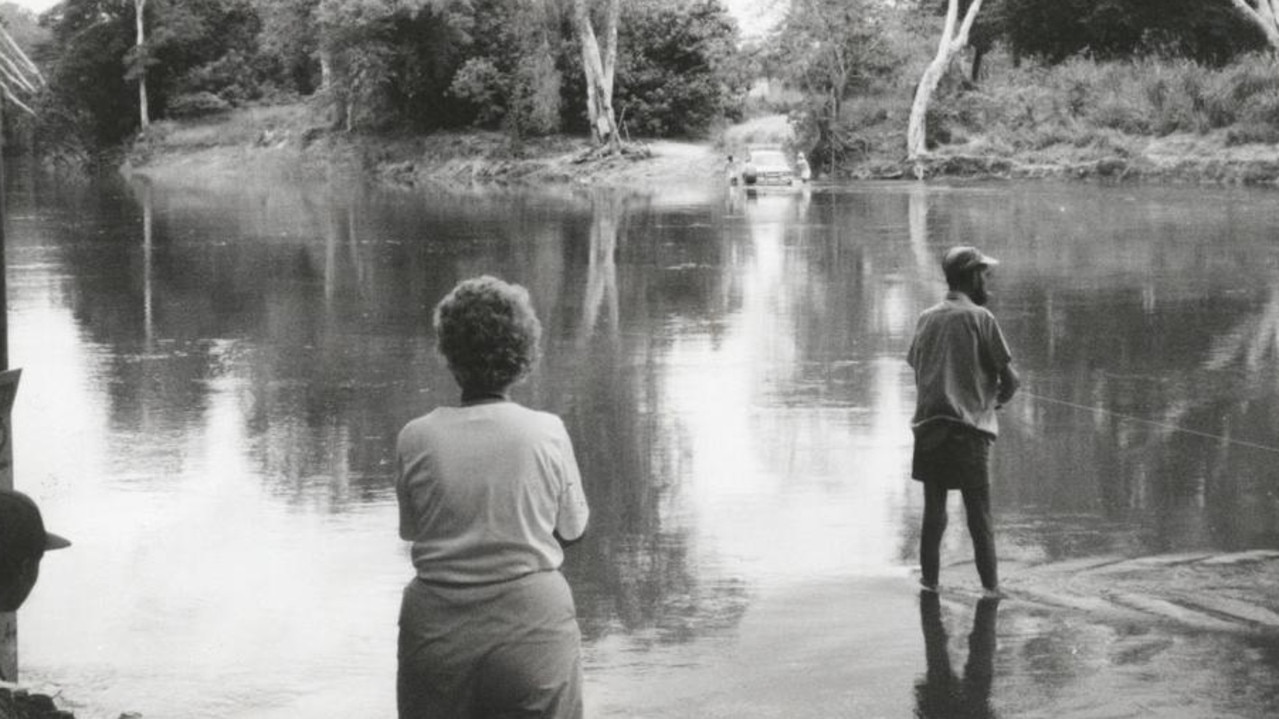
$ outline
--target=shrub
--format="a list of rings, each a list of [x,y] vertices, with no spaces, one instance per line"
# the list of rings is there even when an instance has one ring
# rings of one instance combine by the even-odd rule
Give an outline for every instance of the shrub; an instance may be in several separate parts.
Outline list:
[[[1279,128],[1268,124],[1244,123],[1227,129],[1225,141],[1227,146],[1235,146],[1249,144],[1279,144]]]
[[[502,74],[489,58],[473,58],[466,61],[454,76],[449,92],[453,97],[471,104],[475,112],[475,124],[482,127],[494,127],[505,116],[505,81]]]
[[[1090,113],[1089,119],[1096,125],[1103,128],[1109,128],[1130,134],[1138,135],[1150,133],[1152,129],[1149,116],[1138,107],[1124,99],[1115,97],[1106,99]]]
[[[1270,92],[1255,94],[1245,102],[1240,112],[1240,123],[1247,125],[1266,125],[1279,127],[1279,90]]]

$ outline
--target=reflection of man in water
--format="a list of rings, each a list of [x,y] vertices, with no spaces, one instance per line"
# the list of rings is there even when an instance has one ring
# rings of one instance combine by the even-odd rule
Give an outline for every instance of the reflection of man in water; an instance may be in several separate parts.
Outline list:
[[[996,645],[996,627],[999,599],[983,598],[978,601],[972,630],[969,636],[969,651],[962,679],[956,676],[951,668],[947,635],[941,616],[939,596],[934,592],[920,591],[921,623],[925,641],[927,672],[924,678],[916,683],[916,717],[923,719],[955,718],[974,719],[992,719],[996,716],[990,703],[990,695],[993,678],[993,661]]]
[[[924,484],[925,503],[920,546],[922,587],[931,591],[938,591],[941,540],[947,525],[947,500],[949,489],[961,490],[980,580],[987,595],[1000,595],[990,502],[989,450],[999,430],[995,411],[1011,399],[1019,383],[1005,339],[992,313],[983,306],[987,303],[986,272],[998,262],[972,247],[954,247],[946,252],[942,264],[949,290],[942,302],[922,312],[906,359],[915,372],[917,400],[912,426],[915,436],[912,477]]]

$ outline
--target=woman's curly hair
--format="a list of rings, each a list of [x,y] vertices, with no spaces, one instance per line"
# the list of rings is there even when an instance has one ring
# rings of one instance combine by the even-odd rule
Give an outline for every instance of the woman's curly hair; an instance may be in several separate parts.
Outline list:
[[[434,308],[434,324],[438,348],[458,382],[464,389],[483,391],[501,391],[528,375],[537,359],[541,328],[526,288],[486,275],[461,281]]]

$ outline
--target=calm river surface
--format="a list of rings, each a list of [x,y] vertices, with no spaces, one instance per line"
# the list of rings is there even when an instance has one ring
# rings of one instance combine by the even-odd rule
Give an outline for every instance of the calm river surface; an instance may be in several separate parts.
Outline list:
[[[944,292],[935,259],[946,245],[972,242],[1000,259],[992,300],[1024,376],[1026,393],[1007,410],[993,465],[1000,550],[1009,559],[1046,562],[1093,556],[1279,547],[1279,193],[1044,184],[955,187],[870,184],[748,197],[714,188],[645,194],[567,188],[544,193],[404,191],[258,176],[152,185],[141,180],[74,186],[28,177],[10,180],[7,231],[11,364],[24,370],[14,414],[17,486],[39,499],[49,525],[76,544],[45,559],[40,583],[20,617],[22,673],[27,682],[55,687],[83,719],[137,711],[150,718],[392,716],[395,624],[400,589],[411,573],[405,545],[397,539],[391,457],[400,425],[457,394],[428,337],[429,309],[459,279],[488,272],[528,286],[547,329],[543,363],[516,398],[562,415],[574,440],[594,514],[592,531],[567,562],[585,636],[589,693],[598,708],[647,670],[713,653],[760,598],[830,578],[905,577],[914,563],[921,498],[908,478],[913,381],[903,359],[916,315]],[[969,553],[961,522],[952,523],[945,554],[955,560]],[[967,567],[947,570],[947,581],[973,582]]]

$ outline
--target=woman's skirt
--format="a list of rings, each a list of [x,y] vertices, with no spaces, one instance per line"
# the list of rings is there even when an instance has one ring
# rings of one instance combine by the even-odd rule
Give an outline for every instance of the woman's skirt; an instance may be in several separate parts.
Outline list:
[[[447,586],[427,583],[415,578],[404,589],[399,626],[397,693],[400,719],[532,718],[579,719],[583,716],[580,634],[570,587],[559,571],[538,572],[508,582],[475,586]]]

